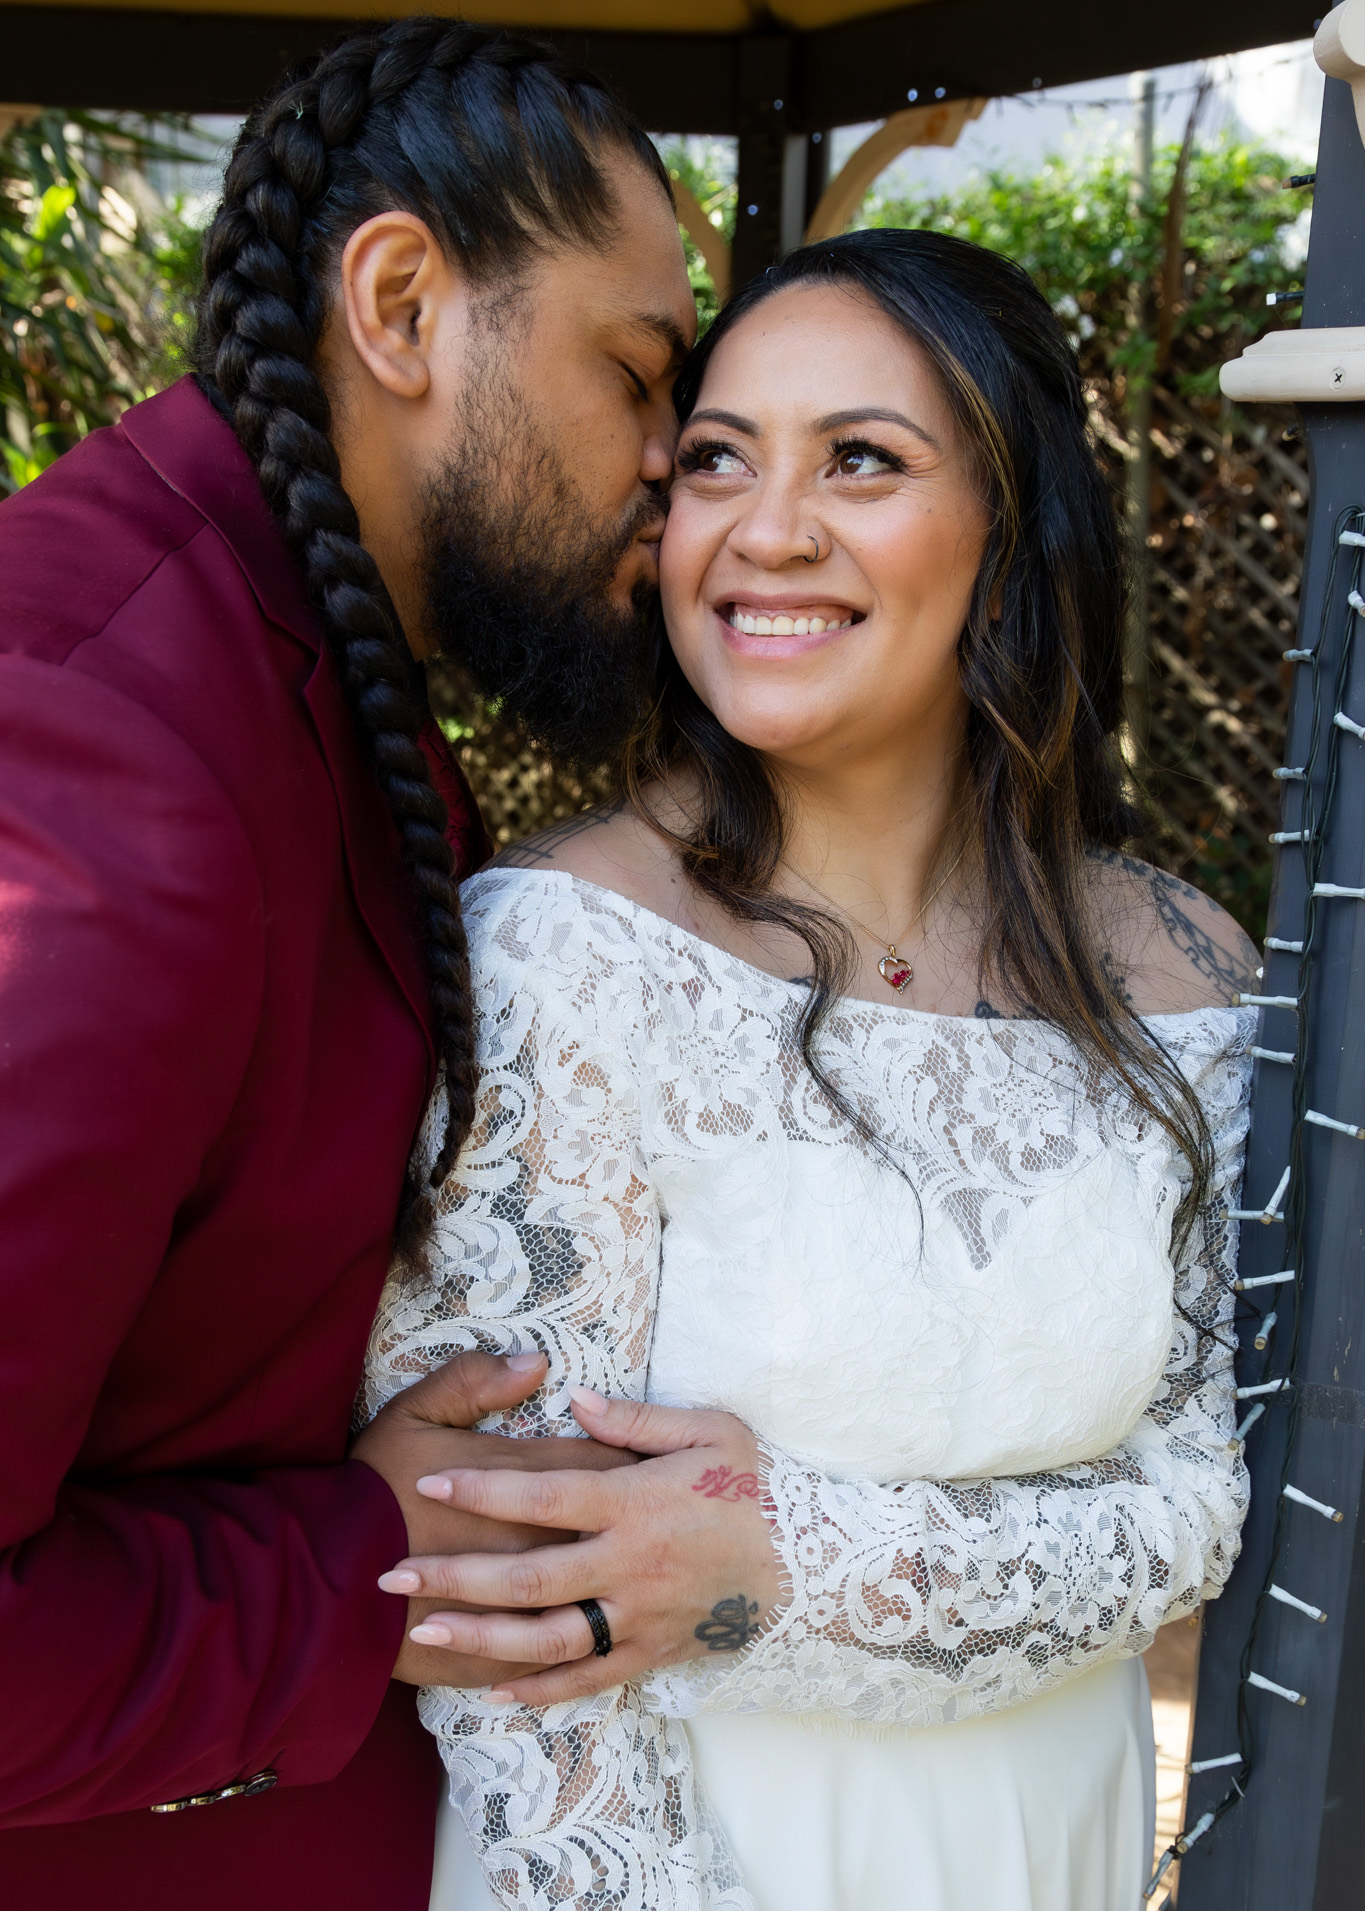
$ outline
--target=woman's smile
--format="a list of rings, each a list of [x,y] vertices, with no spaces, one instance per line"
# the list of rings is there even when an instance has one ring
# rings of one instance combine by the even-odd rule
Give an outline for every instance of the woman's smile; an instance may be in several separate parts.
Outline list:
[[[865,613],[825,600],[791,595],[761,596],[745,595],[717,605],[714,612],[722,627],[723,640],[729,651],[737,656],[777,661],[813,650],[831,642],[865,619]]]

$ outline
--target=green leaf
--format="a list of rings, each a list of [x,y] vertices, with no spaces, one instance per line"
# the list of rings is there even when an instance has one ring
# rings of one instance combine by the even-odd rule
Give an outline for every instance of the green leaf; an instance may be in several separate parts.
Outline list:
[[[43,191],[31,229],[32,236],[41,243],[47,243],[65,219],[76,199],[75,186],[54,184]]]

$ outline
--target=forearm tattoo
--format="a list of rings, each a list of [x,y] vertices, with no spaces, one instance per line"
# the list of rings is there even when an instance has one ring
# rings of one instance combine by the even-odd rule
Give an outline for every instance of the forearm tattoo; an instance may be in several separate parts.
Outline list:
[[[762,1627],[756,1622],[759,1609],[758,1603],[749,1601],[742,1593],[720,1600],[712,1609],[710,1617],[695,1628],[694,1636],[712,1652],[732,1652],[740,1650],[759,1636]]]

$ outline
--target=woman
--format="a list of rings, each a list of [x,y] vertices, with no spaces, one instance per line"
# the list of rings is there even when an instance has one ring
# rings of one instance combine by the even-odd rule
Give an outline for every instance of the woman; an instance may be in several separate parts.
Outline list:
[[[1089,450],[1076,365],[1042,298],[1012,265],[929,233],[878,231],[797,252],[728,306],[680,381],[681,443],[660,567],[667,631],[656,710],[625,767],[633,803],[509,854],[465,887],[480,1024],[480,1116],[431,1226],[424,1268],[397,1271],[372,1340],[369,1405],[465,1345],[547,1357],[545,1385],[507,1430],[581,1429],[651,1457],[609,1475],[453,1473],[424,1486],[462,1508],[579,1532],[578,1543],[455,1562],[445,1579],[412,1561],[392,1586],[456,1602],[413,1635],[526,1666],[501,1693],[424,1693],[461,1816],[444,1830],[433,1904],[827,1911],[1135,1911],[1152,1846],[1152,1740],[1141,1653],[1156,1629],[1222,1587],[1246,1502],[1232,1409],[1230,1200],[1241,1172],[1252,1017],[1230,1006],[1256,958],[1238,929],[1198,893],[1120,854],[1131,826],[1118,753],[1122,579],[1112,512]]]

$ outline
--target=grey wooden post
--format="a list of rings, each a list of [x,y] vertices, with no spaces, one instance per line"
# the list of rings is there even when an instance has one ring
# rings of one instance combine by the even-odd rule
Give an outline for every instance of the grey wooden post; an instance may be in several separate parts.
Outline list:
[[[1309,1124],[1302,1129],[1301,1174],[1303,1282],[1295,1394],[1273,1397],[1246,1441],[1254,1499],[1233,1581],[1205,1618],[1192,1759],[1211,1760],[1238,1750],[1240,1702],[1255,1750],[1244,1795],[1182,1859],[1179,1911],[1357,1911],[1365,1897],[1359,1828],[1365,1808],[1365,1411],[1365,1142]],[[1342,511],[1365,503],[1365,403],[1302,405],[1310,453],[1312,499],[1298,646],[1323,645],[1314,795],[1320,801],[1335,706],[1333,684],[1353,615],[1345,603],[1350,554],[1336,545]],[[1365,1124],[1365,900],[1315,901],[1313,972],[1306,1016],[1306,1107]],[[1303,319],[1304,327],[1365,326],[1365,154],[1347,85],[1327,81]],[[1337,787],[1322,843],[1318,881],[1365,888],[1365,741],[1336,730]],[[1244,1208],[1266,1202],[1290,1157],[1293,1071],[1279,1062],[1258,1062]],[[1280,940],[1299,940],[1305,918],[1307,856],[1300,844],[1280,849],[1270,925]],[[1293,1328],[1293,1288],[1254,1289],[1247,1299],[1279,1294],[1280,1325],[1267,1352],[1256,1353],[1244,1328],[1238,1376],[1249,1385],[1288,1369]],[[1286,764],[1300,766],[1312,756],[1314,719],[1310,666],[1295,664]],[[1246,1279],[1285,1267],[1285,1226],[1242,1225],[1241,1272]],[[1227,1793],[1228,1767],[1192,1775],[1185,1825],[1191,1827]],[[1365,633],[1360,630],[1340,704],[1365,724]],[[1262,1595],[1278,1521],[1282,1521],[1275,1583],[1326,1614],[1325,1624]],[[1267,956],[1264,993],[1296,995],[1299,957],[1279,951]],[[1267,1009],[1259,1042],[1274,1052],[1296,1047],[1296,1017],[1284,1009]],[[1343,1513],[1338,1522],[1280,1494],[1282,1479]],[[1304,1696],[1302,1706],[1241,1682],[1246,1668]],[[1283,828],[1297,827],[1304,789],[1287,782]],[[1334,553],[1339,559],[1325,622],[1324,601]],[[1286,1475],[1285,1450],[1294,1412],[1298,1426]]]

